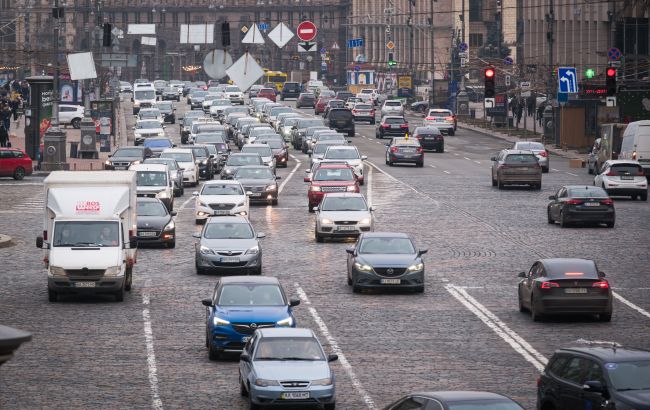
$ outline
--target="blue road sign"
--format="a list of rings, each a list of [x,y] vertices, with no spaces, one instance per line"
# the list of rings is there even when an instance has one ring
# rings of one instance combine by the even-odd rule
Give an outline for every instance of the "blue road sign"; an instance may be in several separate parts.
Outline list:
[[[354,67],[354,71],[360,71],[361,67],[359,65],[355,65]]]
[[[504,64],[508,65],[512,65],[514,61],[513,61],[512,57],[508,56],[506,57],[505,57],[503,61],[504,63]]]
[[[269,26],[268,23],[261,22],[263,23],[259,23],[258,26],[259,30],[265,31],[263,30],[268,30]]]
[[[610,61],[614,61],[619,60],[623,56],[619,48],[613,47],[608,50],[608,57]]]
[[[557,95],[557,99],[558,103],[567,103],[568,101],[568,95],[570,94],[566,93],[558,92]]]
[[[460,43],[458,47],[460,52],[466,52],[468,49],[468,44],[463,42],[464,43]]]
[[[358,38],[356,39],[352,39],[348,40],[347,45],[348,43],[348,48],[353,48],[362,47],[364,46],[364,42],[363,38]]]
[[[558,67],[558,93],[578,93],[578,81],[576,69],[575,67]]]
[[[323,54],[325,54],[327,52],[326,47],[325,49],[324,47],[320,49],[320,53]]]

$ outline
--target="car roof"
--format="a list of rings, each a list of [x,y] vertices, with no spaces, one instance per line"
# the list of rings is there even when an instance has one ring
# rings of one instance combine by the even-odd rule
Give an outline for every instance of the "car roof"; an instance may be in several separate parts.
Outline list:
[[[165,153],[193,153],[192,149],[190,148],[167,148],[162,152]]]
[[[521,154],[530,155],[534,155],[532,151],[528,150],[512,149],[504,149],[503,151],[507,154],[509,155],[512,154],[516,155]]]
[[[364,232],[363,235],[364,238],[384,238],[388,237],[393,238],[404,238],[411,239],[411,238],[408,233],[398,232]]]
[[[555,351],[556,354],[569,352],[574,353],[579,353],[596,357],[605,362],[614,362],[638,360],[646,360],[650,359],[650,351],[644,349],[624,347],[613,342],[611,343],[598,342],[578,341],[583,343],[576,343],[575,345],[561,348]]]
[[[260,284],[279,284],[279,280],[275,277],[271,276],[251,276],[237,275],[235,276],[224,276],[220,277],[221,284],[243,283]]]
[[[435,391],[433,392],[422,392],[412,393],[413,396],[420,396],[438,399],[444,401],[467,400],[494,399],[510,399],[507,397],[496,393],[477,391]]]
[[[130,166],[130,170],[135,171],[157,171],[166,172],[168,169],[167,165],[163,164],[142,163],[140,164],[135,164]]]
[[[287,337],[314,338],[315,338],[315,335],[311,329],[303,328],[263,328],[257,330],[262,338],[273,338],[278,337],[282,338]]]
[[[270,168],[266,165],[244,165],[246,166],[242,166],[238,169],[266,169],[268,170]]]
[[[351,168],[349,165],[345,164],[333,164],[326,162],[320,162],[320,166],[317,168],[332,169],[346,169]]]
[[[351,193],[345,192],[333,192],[331,193],[326,193],[325,192],[324,197],[341,197],[346,198],[355,197],[366,198],[360,193],[355,193],[349,192]]]
[[[640,165],[638,166],[642,165],[636,160],[630,160],[622,159],[620,160],[607,160],[606,163],[609,164],[614,165],[619,164]]]
[[[212,217],[208,218],[207,222],[208,224],[212,222],[229,223],[245,223],[250,225],[250,221],[243,216],[235,215],[233,216],[222,216]]]
[[[550,258],[546,259],[540,259],[540,262],[552,273],[556,274],[559,272],[563,272],[569,267],[573,273],[573,271],[580,272],[590,272],[594,271],[595,266],[595,262],[592,260],[576,258]]]
[[[225,179],[223,180],[217,180],[205,181],[202,186],[217,185],[231,184],[234,185],[241,185],[240,181],[234,180]]]

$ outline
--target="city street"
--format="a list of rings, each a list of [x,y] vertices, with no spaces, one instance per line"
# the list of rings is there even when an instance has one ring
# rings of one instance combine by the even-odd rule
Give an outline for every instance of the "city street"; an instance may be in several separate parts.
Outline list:
[[[409,232],[421,248],[427,248],[425,293],[369,292],[355,295],[346,283],[346,250],[354,241],[315,242],[314,233],[315,215],[307,212],[307,185],[302,181],[310,158],[291,147],[288,168],[278,170],[280,189],[278,206],[252,206],[250,219],[258,232],[264,232],[264,275],[278,277],[289,295],[300,297],[302,303],[294,309],[299,327],[313,328],[328,353],[337,353],[340,359],[332,364],[336,376],[338,409],[380,409],[406,393],[425,390],[484,390],[506,394],[532,410],[536,402],[536,380],[553,351],[579,339],[613,341],[629,346],[649,348],[650,294],[648,257],[650,224],[650,204],[616,197],[616,228],[576,227],[564,228],[546,223],[547,197],[566,184],[593,184],[585,169],[570,168],[568,159],[551,155],[549,173],[543,175],[542,190],[498,189],[490,184],[490,158],[510,143],[460,128],[455,136],[445,137],[445,153],[426,152],[424,168],[407,165],[390,167],[384,163],[386,140],[375,139],[375,126],[358,123],[352,143],[367,157],[363,194],[376,209],[375,231]],[[192,187],[175,201],[177,243],[175,249],[139,249],[133,287],[123,303],[115,303],[112,297],[84,298],[71,297],[49,304],[42,251],[34,246],[43,224],[43,177],[33,176],[20,181],[0,179],[0,231],[13,237],[16,246],[0,249],[3,268],[0,283],[0,323],[33,332],[33,340],[20,348],[15,357],[0,369],[0,409],[67,408],[185,408],[248,409],[247,401],[239,395],[237,354],[216,362],[209,361],[205,343],[205,309],[200,300],[210,296],[217,276],[195,274],[193,234],[202,228],[194,223]],[[571,257],[594,259],[615,290],[614,314],[610,324],[585,316],[555,317],[533,323],[529,314],[517,311],[517,272],[527,271],[538,258]],[[167,124],[166,130],[180,146],[179,125]],[[177,117],[189,110],[183,98],[177,105]],[[412,131],[423,117],[409,117]],[[127,126],[130,131],[135,118],[127,116]],[[123,111],[132,112],[127,100]]]

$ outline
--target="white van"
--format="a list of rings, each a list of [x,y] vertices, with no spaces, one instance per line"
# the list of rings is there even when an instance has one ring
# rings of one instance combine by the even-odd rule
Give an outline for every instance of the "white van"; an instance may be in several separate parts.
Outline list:
[[[169,177],[169,173],[168,166],[164,164],[136,164],[129,167],[129,171],[136,171],[136,188],[138,197],[152,197],[160,199],[171,213],[174,205],[173,182]]]
[[[140,108],[152,108],[156,103],[157,99],[155,90],[153,86],[149,87],[139,85],[135,88],[132,99],[133,103],[133,115],[138,115]]]
[[[643,168],[646,175],[650,175],[650,120],[644,120],[629,123],[623,135],[620,155],[619,153],[618,159],[626,159],[635,160],[639,162]]]

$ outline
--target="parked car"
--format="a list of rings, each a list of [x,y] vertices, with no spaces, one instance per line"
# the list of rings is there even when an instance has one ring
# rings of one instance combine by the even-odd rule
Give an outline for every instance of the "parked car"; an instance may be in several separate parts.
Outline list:
[[[391,142],[386,144],[386,150],[385,161],[387,165],[392,166],[397,163],[413,163],[418,167],[423,167],[424,161],[424,151],[417,138],[393,137]]]
[[[542,181],[542,169],[535,155],[531,151],[504,149],[496,156],[491,158],[492,163],[491,170],[492,186],[496,186],[501,190],[507,185],[528,185],[537,190],[541,189]]]
[[[577,223],[606,224],[607,227],[613,228],[615,224],[615,210],[613,201],[604,190],[600,187],[577,185],[562,186],[554,195],[549,196],[550,202],[547,207],[547,218],[549,224],[560,223],[561,227],[567,227],[571,224]]]
[[[408,410],[412,409],[443,410],[524,410],[522,406],[506,396],[490,392],[474,391],[437,391],[433,392],[418,392],[409,394],[403,397],[383,409],[386,410]]]
[[[297,101],[296,102],[296,108],[301,108],[305,107],[314,108],[316,103],[316,99],[314,94],[312,93],[301,93],[298,97]]]
[[[17,148],[0,148],[0,177],[12,177],[16,180],[22,180],[27,175],[31,175],[33,172],[33,164],[32,160],[25,151]]]
[[[642,166],[638,161],[630,160],[610,160],[605,162],[594,178],[594,185],[602,187],[610,196],[629,196],[633,199],[638,198],[643,201],[647,201],[648,193],[648,181]]]
[[[542,173],[548,173],[550,168],[550,155],[548,151],[545,147],[541,142],[527,141],[518,141],[513,144],[512,149],[515,150],[525,150],[533,152],[537,158],[538,162],[542,168]]]
[[[161,245],[168,248],[174,248],[176,243],[175,223],[172,217],[176,215],[176,211],[170,211],[159,198],[137,197],[137,236],[138,247],[142,247],[146,245]]]
[[[445,142],[443,134],[441,133],[439,129],[433,126],[427,126],[425,127],[417,127],[412,134],[413,138],[416,138],[419,142],[421,147],[425,150],[434,150],[437,152],[444,152],[444,142]]]
[[[350,137],[355,136],[355,126],[354,117],[351,111],[346,108],[331,108],[327,114],[325,118],[325,125],[332,129],[342,133],[346,133]]]
[[[376,128],[376,138],[382,139],[386,137],[392,137],[396,136],[401,137],[405,136],[409,131],[409,125],[407,120],[402,116],[384,116],[380,121]]]

